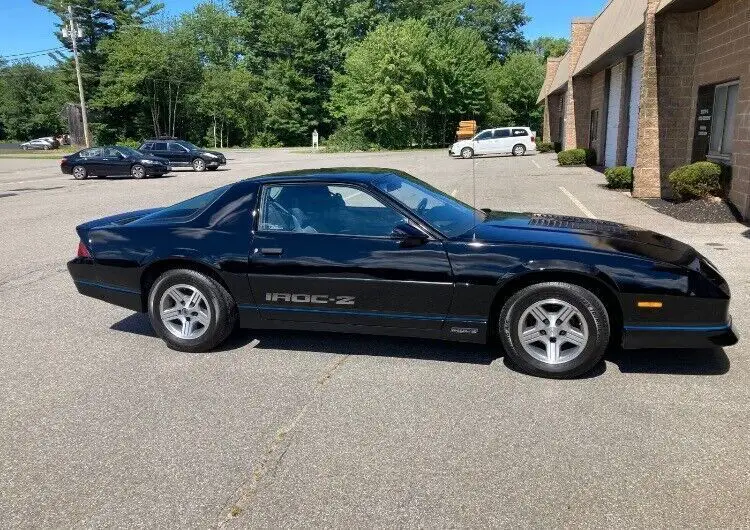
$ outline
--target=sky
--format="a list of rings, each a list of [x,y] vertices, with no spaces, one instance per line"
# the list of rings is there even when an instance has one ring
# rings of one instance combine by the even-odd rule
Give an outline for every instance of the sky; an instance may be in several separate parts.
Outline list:
[[[30,0],[0,0],[0,21],[4,21],[3,30],[0,34],[0,57],[13,58],[18,55],[59,47],[60,43],[54,35],[57,18]],[[527,0],[520,2],[525,5],[525,10],[533,19],[523,30],[527,38],[532,39],[542,36],[568,37],[570,30],[570,20],[575,17],[595,16],[602,9],[607,0]],[[177,15],[191,9],[202,0],[163,0],[168,15]],[[30,59],[40,64],[50,64],[51,60],[43,53]]]

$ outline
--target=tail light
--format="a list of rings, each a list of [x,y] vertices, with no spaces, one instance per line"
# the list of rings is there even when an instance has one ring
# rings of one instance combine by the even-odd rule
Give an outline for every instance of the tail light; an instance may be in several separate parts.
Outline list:
[[[530,139],[531,143],[535,143],[535,137],[533,136],[532,135]]]
[[[92,257],[89,251],[85,245],[82,241],[79,241],[79,242],[77,250],[77,257],[90,258]]]

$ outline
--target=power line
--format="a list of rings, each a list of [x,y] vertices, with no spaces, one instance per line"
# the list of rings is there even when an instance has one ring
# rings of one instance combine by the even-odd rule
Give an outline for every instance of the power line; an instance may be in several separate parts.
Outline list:
[[[4,55],[0,56],[0,59],[8,59],[16,57],[30,56],[33,55],[43,55],[47,53],[56,51],[66,49],[66,48],[62,46],[58,46],[58,47],[40,50],[20,53],[16,54],[12,54]]]

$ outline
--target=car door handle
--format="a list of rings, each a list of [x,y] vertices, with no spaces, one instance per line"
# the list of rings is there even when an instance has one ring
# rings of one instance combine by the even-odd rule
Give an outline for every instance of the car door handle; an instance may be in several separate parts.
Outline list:
[[[278,247],[266,247],[260,249],[260,252],[265,255],[281,255],[283,251],[283,249]]]

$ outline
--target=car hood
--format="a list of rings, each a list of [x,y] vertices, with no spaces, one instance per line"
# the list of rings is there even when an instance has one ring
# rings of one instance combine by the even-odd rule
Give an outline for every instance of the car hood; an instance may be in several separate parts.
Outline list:
[[[203,150],[203,149],[199,151],[199,154],[208,154],[213,155],[217,157],[223,157],[225,156],[221,153],[216,151],[207,150]]]
[[[699,255],[691,246],[674,239],[655,232],[623,224],[596,219],[548,214],[488,211],[484,221],[475,227],[474,236],[477,240],[495,243],[534,243],[596,251],[625,254],[680,266],[690,266]]]

